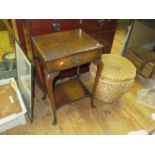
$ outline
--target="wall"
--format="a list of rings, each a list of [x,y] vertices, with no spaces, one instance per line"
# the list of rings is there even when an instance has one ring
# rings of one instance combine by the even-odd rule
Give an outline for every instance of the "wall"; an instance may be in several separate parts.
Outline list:
[[[138,46],[142,44],[143,44],[155,41],[155,27],[154,29],[142,23],[137,20],[136,20],[133,27],[128,43],[128,46],[126,47]]]

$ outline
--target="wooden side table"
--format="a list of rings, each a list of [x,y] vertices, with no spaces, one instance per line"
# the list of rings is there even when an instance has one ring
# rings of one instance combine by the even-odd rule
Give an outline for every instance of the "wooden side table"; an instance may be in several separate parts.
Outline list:
[[[40,36],[36,36],[32,38],[34,46],[34,58],[36,69],[37,75],[41,84],[41,86],[44,92],[47,91],[50,102],[51,102],[54,119],[53,124],[56,124],[57,122],[56,110],[63,105],[69,103],[87,96],[91,96],[91,106],[94,107],[93,101],[96,89],[96,88],[103,65],[101,60],[100,60],[102,52],[103,45],[102,45],[86,33],[80,29],[75,29],[77,30],[64,31]],[[97,65],[97,69],[96,78],[95,77],[92,93],[87,90],[82,82],[81,82],[79,73],[76,78],[55,85],[55,80],[59,75],[61,71],[69,69],[80,66],[88,63],[92,62]]]

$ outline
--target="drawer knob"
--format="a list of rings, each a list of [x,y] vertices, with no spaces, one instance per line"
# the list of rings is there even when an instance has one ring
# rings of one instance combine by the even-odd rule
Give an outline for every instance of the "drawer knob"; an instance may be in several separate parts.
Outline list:
[[[60,24],[58,23],[54,23],[53,22],[52,27],[55,31],[60,31]]]

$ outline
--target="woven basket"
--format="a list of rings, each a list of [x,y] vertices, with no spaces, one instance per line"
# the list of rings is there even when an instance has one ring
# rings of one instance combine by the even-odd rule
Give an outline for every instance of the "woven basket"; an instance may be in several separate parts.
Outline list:
[[[121,56],[114,55],[110,54],[105,54],[102,56],[102,60],[104,64],[104,67],[100,77],[96,92],[96,98],[107,103],[110,103],[115,101],[119,98],[126,92],[127,92],[132,85],[133,85],[135,76],[136,76],[136,69],[132,63],[127,59]],[[93,64],[91,64],[90,67],[90,80],[93,82],[96,74],[96,66]]]

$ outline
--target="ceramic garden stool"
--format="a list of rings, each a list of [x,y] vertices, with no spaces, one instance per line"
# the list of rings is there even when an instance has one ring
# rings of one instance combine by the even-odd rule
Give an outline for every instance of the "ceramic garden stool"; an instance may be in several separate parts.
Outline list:
[[[122,56],[115,55],[109,54],[103,54],[102,58],[103,64],[104,62],[104,67],[103,69],[98,83],[95,97],[100,100],[107,103],[111,103],[119,99],[124,93],[128,91],[133,84],[135,79],[136,73],[136,69],[134,65],[126,58]],[[93,81],[95,77],[96,69],[97,69],[95,65],[91,64],[90,67],[90,79]]]

